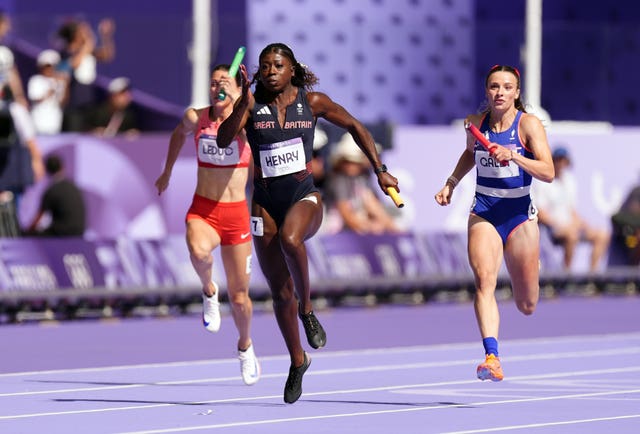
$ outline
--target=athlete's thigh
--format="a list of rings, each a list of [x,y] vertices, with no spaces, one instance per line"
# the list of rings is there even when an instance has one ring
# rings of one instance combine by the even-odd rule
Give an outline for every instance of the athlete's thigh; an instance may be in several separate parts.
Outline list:
[[[278,228],[274,220],[265,209],[254,201],[252,205],[251,220],[253,241],[259,264],[265,278],[269,281],[271,286],[283,284],[289,277],[288,269],[281,249]]]
[[[488,279],[497,280],[497,276],[499,271],[502,260],[503,250],[502,239],[493,225],[487,221],[473,214],[469,216],[468,231],[468,244],[469,262],[476,279]]]
[[[281,230],[282,236],[290,237],[296,240],[303,241],[309,238],[315,234],[319,228],[322,222],[323,212],[323,208],[321,199],[319,193],[312,193],[294,204],[287,213]]]
[[[512,233],[507,242],[505,248],[505,261],[512,283],[514,294],[517,297],[521,296],[526,297],[530,296],[539,290],[539,259],[540,253],[539,230],[537,221],[533,220],[528,220],[522,224]]]
[[[243,290],[247,291],[249,286],[251,266],[252,249],[250,241],[241,244],[227,245],[221,245],[221,257],[225,271],[227,282],[227,287],[230,292]]]
[[[186,224],[186,242],[191,253],[200,254],[204,254],[212,252],[220,243],[220,237],[216,230],[203,219],[189,219]]]

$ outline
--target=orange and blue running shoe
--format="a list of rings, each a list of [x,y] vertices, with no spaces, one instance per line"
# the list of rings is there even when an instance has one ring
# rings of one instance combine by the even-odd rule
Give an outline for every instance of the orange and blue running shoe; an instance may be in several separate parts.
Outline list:
[[[477,370],[477,378],[481,380],[490,380],[496,382],[501,381],[504,377],[499,358],[492,354],[488,354],[484,362],[478,365]]]

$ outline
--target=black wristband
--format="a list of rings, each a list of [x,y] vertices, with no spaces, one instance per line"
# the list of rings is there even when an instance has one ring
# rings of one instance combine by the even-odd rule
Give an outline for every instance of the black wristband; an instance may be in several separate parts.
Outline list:
[[[387,172],[387,168],[386,165],[382,164],[380,167],[376,167],[374,170],[375,174],[379,174],[382,173]]]

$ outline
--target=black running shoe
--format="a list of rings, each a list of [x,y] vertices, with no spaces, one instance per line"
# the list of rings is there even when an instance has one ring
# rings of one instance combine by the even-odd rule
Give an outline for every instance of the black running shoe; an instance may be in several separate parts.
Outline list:
[[[303,324],[308,342],[311,347],[317,349],[324,347],[326,343],[326,334],[322,326],[312,311],[307,314],[303,314],[303,313],[299,311],[299,316]]]
[[[284,399],[285,403],[293,404],[298,400],[302,393],[302,380],[304,374],[310,365],[311,359],[305,351],[304,356],[304,363],[299,367],[290,366],[289,374],[285,385],[284,394]]]

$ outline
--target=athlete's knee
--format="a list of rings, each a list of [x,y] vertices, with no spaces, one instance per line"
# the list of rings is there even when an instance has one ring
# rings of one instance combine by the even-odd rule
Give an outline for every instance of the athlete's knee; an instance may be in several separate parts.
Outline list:
[[[475,292],[475,296],[476,300],[481,301],[487,301],[492,300],[495,296],[495,286],[493,287],[489,287],[477,286]]]
[[[229,299],[232,304],[241,305],[245,304],[249,299],[248,288],[240,286],[241,287],[233,287],[229,286],[228,289]]]
[[[295,300],[294,290],[287,285],[285,285],[275,289],[271,287],[271,294],[274,304],[275,305],[282,304],[286,304],[291,302]]]
[[[525,315],[532,315],[536,309],[537,303],[535,300],[519,300],[516,304],[519,311]]]
[[[205,249],[196,247],[191,248],[190,246],[189,251],[190,249],[190,255],[193,260],[204,263],[212,261],[211,252]]]
[[[287,254],[294,254],[303,245],[304,239],[293,232],[289,234],[281,234],[280,239],[281,247],[283,251]]]
[[[229,298],[231,305],[232,309],[239,311],[244,310],[247,306],[251,304],[251,300],[248,294],[248,291],[244,290],[238,291],[229,291]]]
[[[191,239],[187,238],[187,246],[190,256],[194,259],[200,261],[204,261],[208,260],[211,254],[211,249],[208,243],[198,239]]]
[[[294,294],[289,295],[288,293],[272,293],[272,303],[274,310],[276,314],[286,312],[290,312],[294,309],[298,309],[293,305],[297,306],[297,299],[292,295]]]
[[[497,285],[497,278],[496,274],[492,272],[488,272],[480,270],[476,270],[475,274],[476,294],[481,297],[484,296],[491,296],[495,293],[495,289]]]

